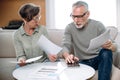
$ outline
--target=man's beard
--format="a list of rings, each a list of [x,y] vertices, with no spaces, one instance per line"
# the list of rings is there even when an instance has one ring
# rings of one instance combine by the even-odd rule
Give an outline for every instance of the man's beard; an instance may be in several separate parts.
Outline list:
[[[76,28],[81,29],[85,26],[83,25],[76,25]]]

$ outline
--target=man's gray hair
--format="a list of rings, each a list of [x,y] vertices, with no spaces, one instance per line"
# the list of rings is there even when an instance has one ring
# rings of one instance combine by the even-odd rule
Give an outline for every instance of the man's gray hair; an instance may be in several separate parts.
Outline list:
[[[87,9],[85,10],[88,10],[88,4],[85,2],[82,1],[78,1],[71,6],[73,7],[79,7],[83,6]]]

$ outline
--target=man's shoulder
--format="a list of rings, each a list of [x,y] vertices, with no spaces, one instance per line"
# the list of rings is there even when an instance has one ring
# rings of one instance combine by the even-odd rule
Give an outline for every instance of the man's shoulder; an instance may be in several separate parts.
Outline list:
[[[104,24],[102,22],[97,20],[91,19],[89,19],[90,24],[91,23],[94,23],[94,25],[97,24]]]

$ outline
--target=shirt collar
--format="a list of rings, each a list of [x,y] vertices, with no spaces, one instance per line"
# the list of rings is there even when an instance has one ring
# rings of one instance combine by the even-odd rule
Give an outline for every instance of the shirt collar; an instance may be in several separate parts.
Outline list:
[[[24,24],[22,24],[21,29],[21,34],[23,35],[27,35],[23,27]],[[39,32],[39,28],[38,27],[34,30],[33,34],[36,34],[34,33]]]

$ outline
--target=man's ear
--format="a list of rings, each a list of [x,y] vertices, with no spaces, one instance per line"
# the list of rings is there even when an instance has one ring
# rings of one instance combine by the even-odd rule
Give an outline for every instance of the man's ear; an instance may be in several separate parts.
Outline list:
[[[90,16],[90,12],[88,11],[86,15],[87,15],[88,18]]]

